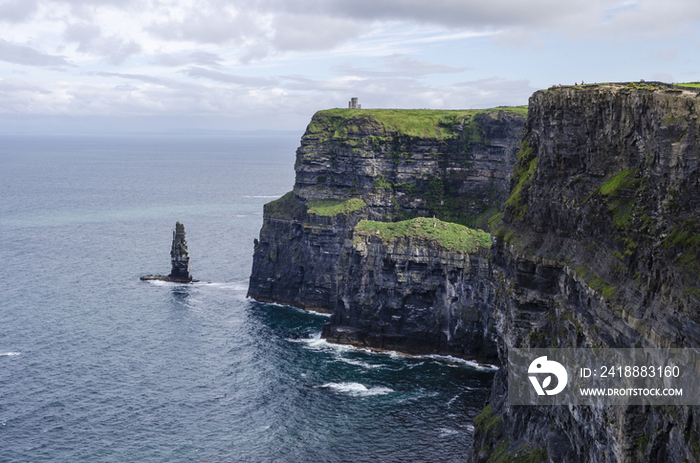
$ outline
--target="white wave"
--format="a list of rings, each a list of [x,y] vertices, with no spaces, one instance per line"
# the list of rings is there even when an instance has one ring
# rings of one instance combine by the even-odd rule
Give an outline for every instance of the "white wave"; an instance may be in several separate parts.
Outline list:
[[[457,394],[456,396],[451,399],[447,402],[447,406],[450,407],[452,404],[461,394]]]
[[[151,285],[158,286],[170,287],[193,286],[201,286],[208,285],[208,282],[201,282],[182,283],[169,281],[157,280],[147,280]]]
[[[330,343],[320,337],[319,333],[307,339],[291,339],[288,341],[306,343],[315,350],[353,351],[361,351],[375,355],[387,355],[393,359],[401,358],[428,359],[444,362],[457,366],[464,365],[477,370],[486,371],[495,371],[500,368],[494,365],[476,362],[471,360],[467,360],[447,355],[436,355],[438,354],[416,356],[416,355],[403,354],[395,351],[382,351],[358,347],[350,345]],[[421,362],[405,366],[410,369],[424,364]],[[350,363],[347,359],[339,359]]]
[[[314,315],[317,316],[321,316],[330,318],[332,314],[319,312],[312,310],[304,309],[292,306],[280,306],[281,307],[290,307],[301,313]],[[279,305],[275,303],[271,303],[274,305]]]
[[[329,343],[324,339],[321,338],[321,332],[315,334],[308,338],[296,339],[287,339],[291,342],[303,343],[307,345],[310,349],[318,351],[334,351],[339,352],[352,350],[356,349],[353,346]]]
[[[452,429],[446,428],[439,428],[438,430],[440,433],[438,437],[441,438],[450,436],[461,433],[460,432],[460,431]]]
[[[338,392],[346,393],[353,396],[364,396],[385,395],[394,392],[392,389],[385,387],[378,386],[369,388],[359,383],[350,382],[346,383],[326,383],[320,387],[332,389]]]
[[[8,352],[6,353],[0,353],[0,357],[6,356],[10,357],[11,356],[17,356],[21,354],[18,352]]]
[[[494,365],[476,362],[471,360],[467,360],[455,357],[448,355],[439,355],[436,354],[432,355],[423,356],[423,357],[455,364],[459,364],[466,365],[478,370],[491,371],[495,371],[499,369],[499,367]]]
[[[473,433],[474,431],[474,426],[470,424],[466,425],[466,427],[468,431]]]
[[[330,318],[332,314],[328,313],[324,313],[311,310],[300,309],[307,313],[310,313],[314,315],[321,316],[325,317]]]
[[[245,195],[242,197],[247,198],[279,198],[283,196],[282,194],[278,195]]]
[[[248,287],[247,283],[238,283],[234,282],[228,283],[219,283],[213,282],[215,283],[209,283],[207,286],[219,289],[223,289],[237,291],[247,291]]]
[[[158,286],[168,286],[172,287],[175,286],[180,286],[183,284],[171,282],[159,280],[148,280],[148,281],[151,285]]]
[[[352,365],[359,366],[363,368],[370,369],[382,368],[384,366],[376,364],[374,365],[364,362],[340,357],[342,358],[338,359],[345,363]]]

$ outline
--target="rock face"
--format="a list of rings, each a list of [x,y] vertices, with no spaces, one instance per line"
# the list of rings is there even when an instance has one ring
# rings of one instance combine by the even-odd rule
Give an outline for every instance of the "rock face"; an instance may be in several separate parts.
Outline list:
[[[514,347],[700,347],[700,97],[696,91],[660,85],[619,85],[554,88],[533,94],[523,136],[523,115],[516,111],[444,112],[448,114],[355,110],[328,110],[315,114],[298,148],[294,191],[265,207],[264,225],[255,248],[249,295],[259,300],[283,303],[334,313],[323,332],[329,340],[410,352],[438,352],[477,358],[499,357],[504,366],[496,375],[488,405],[476,419],[472,462],[506,461],[607,462],[700,462],[700,407],[507,407],[507,352]],[[458,224],[483,228],[489,216],[494,246],[462,247],[445,237],[466,236],[466,230],[435,236],[429,229]],[[503,213],[495,215],[504,200]]]
[[[140,277],[141,280],[156,280],[183,283],[198,282],[198,280],[194,280],[190,272],[190,259],[185,234],[184,225],[177,221],[175,231],[173,231],[173,239],[171,247],[171,273],[168,275],[148,275]]]
[[[184,225],[177,222],[175,231],[173,233],[173,239],[171,249],[171,265],[172,269],[169,276],[173,279],[191,281],[192,277],[190,273],[190,256],[187,248],[187,244],[185,234]]]
[[[425,236],[395,240],[383,240],[357,232],[366,221],[399,222],[425,217],[436,217],[435,228],[444,221],[481,228],[498,211],[508,193],[509,181],[525,118],[524,108],[505,108],[492,110],[468,111],[328,110],[315,114],[297,150],[295,190],[265,206],[263,227],[256,245],[248,295],[260,301],[281,303],[334,314],[323,335],[335,340],[380,348],[452,354],[469,357],[494,358],[495,350],[487,335],[485,311],[494,295],[485,279],[489,267],[487,250],[477,247],[468,251],[440,245]]]
[[[489,315],[494,302],[490,278],[489,249],[491,242],[489,234],[476,232],[473,245],[463,249],[446,245],[438,239],[432,239],[428,233],[401,233],[393,240],[380,233],[401,225],[364,222],[355,227],[352,246],[340,259],[339,297],[330,322],[324,326],[323,337],[331,341],[388,350],[397,350],[412,354],[440,353],[492,362],[497,360],[495,346],[491,341],[493,327]],[[468,234],[461,226],[442,222],[435,219],[416,219],[407,223],[413,230],[422,228],[428,230],[453,228],[455,233]],[[475,242],[481,237],[482,244]]]
[[[502,108],[482,111],[379,110],[336,110],[320,111],[314,115],[302,139],[297,154],[294,194],[301,201],[362,199],[366,203],[368,216],[372,220],[393,221],[420,216],[434,216],[441,219],[474,227],[483,227],[507,196],[510,178],[526,114],[523,108]]]
[[[345,242],[351,238],[352,228],[366,214],[361,210],[330,216],[309,212],[307,205],[290,192],[278,200],[265,205],[263,224],[260,234],[260,240],[255,240],[253,266],[247,295],[259,301],[285,304],[321,312],[332,313],[337,297],[337,263]]]
[[[544,90],[531,96],[528,122],[511,183],[511,192],[500,224],[494,226],[495,245],[492,249],[492,268],[496,297],[492,317],[496,320],[499,354],[505,360],[509,347],[699,347],[700,343],[700,254],[700,198],[697,193],[700,181],[700,98],[696,92],[649,85],[602,85]],[[477,418],[472,462],[493,461],[493,455],[568,462],[662,461],[667,462],[700,461],[698,407],[507,407],[507,376],[505,370],[496,375],[489,406]]]

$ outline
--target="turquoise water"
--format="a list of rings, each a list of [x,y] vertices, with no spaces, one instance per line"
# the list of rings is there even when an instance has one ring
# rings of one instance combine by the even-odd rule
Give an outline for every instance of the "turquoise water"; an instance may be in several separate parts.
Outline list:
[[[252,243],[262,225],[262,205],[291,190],[297,137],[57,137],[0,139],[0,258],[4,271],[0,283],[0,462],[190,462],[322,462],[464,462],[472,440],[472,418],[483,405],[493,373],[431,359],[372,353],[326,343],[319,336],[327,317],[287,307],[258,303],[245,298],[252,257]],[[185,224],[194,276],[204,283],[185,285],[138,281],[141,274],[168,273],[171,234],[176,220]]]

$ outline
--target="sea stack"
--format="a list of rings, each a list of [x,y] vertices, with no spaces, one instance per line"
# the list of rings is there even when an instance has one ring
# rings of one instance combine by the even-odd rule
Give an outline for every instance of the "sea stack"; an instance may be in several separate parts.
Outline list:
[[[176,228],[173,234],[173,238],[171,250],[171,263],[172,269],[169,277],[174,280],[191,282],[192,278],[190,271],[190,258],[187,246],[184,225],[176,221]]]
[[[184,283],[197,282],[200,280],[194,280],[190,272],[190,258],[187,246],[186,237],[183,223],[176,222],[175,232],[173,230],[173,238],[171,248],[171,273],[168,275],[146,275],[139,278],[142,280],[156,280],[173,282],[178,283]]]

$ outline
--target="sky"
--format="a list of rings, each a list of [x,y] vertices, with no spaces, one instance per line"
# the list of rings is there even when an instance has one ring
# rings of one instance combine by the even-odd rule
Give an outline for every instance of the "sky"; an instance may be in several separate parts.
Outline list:
[[[364,108],[418,108],[457,109],[525,105],[533,91],[558,84],[651,80],[671,82],[700,81],[700,3],[696,0],[580,0],[7,0],[0,0],[0,133],[75,133],[263,131],[303,131],[316,110],[346,106],[350,97],[357,97]]]

